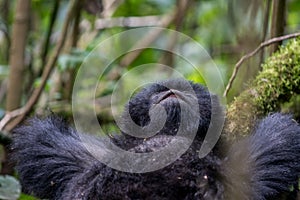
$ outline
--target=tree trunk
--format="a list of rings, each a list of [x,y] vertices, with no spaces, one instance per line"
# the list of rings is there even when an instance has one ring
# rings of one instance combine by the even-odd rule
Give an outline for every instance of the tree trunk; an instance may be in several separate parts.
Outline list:
[[[264,18],[262,38],[261,42],[267,41],[266,40],[269,28],[269,23],[270,19],[269,21],[270,16],[271,4],[272,3],[271,0],[267,0],[266,5],[264,16]],[[263,49],[260,54],[259,63],[260,68],[259,71],[261,71],[261,65],[263,62],[265,53],[265,49]]]
[[[77,6],[77,12],[75,13],[75,17],[73,23],[73,28],[71,34],[71,39],[70,44],[69,51],[70,53],[72,49],[77,47],[77,45],[80,35],[80,30],[79,26],[81,17],[81,13],[82,5],[83,5],[85,1],[80,1]],[[77,69],[74,65],[72,68],[72,66],[67,70],[66,74],[67,76],[67,80],[64,86],[63,91],[63,99],[69,101],[71,101],[72,94],[73,90],[73,86],[75,81],[75,78],[77,73]]]
[[[10,71],[9,75],[7,96],[6,109],[7,111],[11,111],[20,107],[22,95],[23,80],[24,76],[25,66],[25,50],[27,37],[29,28],[30,8],[30,0],[17,0],[16,4],[15,17],[12,30],[12,41],[11,45],[9,63],[10,67]]]
[[[30,8],[30,0],[18,0],[16,3],[15,16],[12,31],[12,40],[9,59],[10,71],[9,75],[7,96],[6,109],[7,111],[11,111],[20,107],[22,95],[23,80],[25,67],[25,50],[27,37],[29,28]],[[7,159],[8,150],[9,150],[7,146],[5,146],[5,152],[4,158],[2,161],[2,165],[1,174],[13,174],[13,169],[9,163]]]
[[[273,1],[272,14],[272,19],[271,34],[271,38],[272,38],[284,35],[285,18],[286,14],[286,0],[275,0]],[[281,42],[279,42],[270,46],[270,54],[271,54],[278,50],[278,49],[281,44]]]

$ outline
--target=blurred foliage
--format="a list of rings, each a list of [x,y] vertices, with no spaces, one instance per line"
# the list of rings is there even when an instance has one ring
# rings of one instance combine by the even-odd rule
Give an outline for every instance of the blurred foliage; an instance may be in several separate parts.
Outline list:
[[[72,49],[70,53],[68,54],[64,54],[60,55],[60,56],[57,63],[59,71],[65,71],[69,69],[75,69],[79,67],[83,61],[86,56],[87,56],[89,52],[87,51],[83,51],[79,49]]]
[[[162,14],[170,9],[170,7],[173,7],[176,2],[175,0],[127,0],[121,5],[120,5],[114,14],[114,17],[123,16],[121,17],[136,16],[140,16],[157,15]]]
[[[264,12],[266,1],[258,1],[254,0],[245,2],[234,0],[222,1],[224,0],[206,0],[202,1],[194,0],[190,9],[184,17],[184,22],[180,31],[190,36],[205,47],[205,48],[217,63],[224,78],[225,84],[230,74],[235,62],[244,54],[259,44],[262,31]],[[40,54],[48,27],[52,9],[54,5],[54,1],[32,0],[32,17],[31,30],[26,54],[34,71],[40,70],[41,66]],[[88,13],[84,11],[82,17],[86,22],[87,26],[83,28],[84,33],[79,42],[79,47],[74,51],[60,55],[58,62],[58,68],[63,71],[68,69],[73,66],[78,66],[86,55],[101,41],[114,34],[126,30],[123,28],[113,28],[101,30],[94,36],[93,23],[97,16]],[[113,14],[113,17],[146,16],[149,15],[164,15],[173,9],[176,5],[176,0],[127,0],[120,4]],[[237,83],[230,94],[229,100],[243,89],[248,80],[257,73],[259,63],[254,58],[251,67],[245,67],[238,77]],[[291,32],[299,30],[300,18],[300,3],[296,0],[290,0],[288,3],[287,30]],[[152,50],[145,50],[128,68],[134,67],[144,63],[155,62],[161,57],[161,52],[156,52]],[[3,50],[1,47],[0,56],[0,63],[3,63],[0,72],[0,81],[7,77],[7,62],[2,55]],[[63,19],[66,13],[68,2],[65,0],[61,3],[57,19]],[[1,30],[6,30],[10,31],[13,16],[13,12],[9,12],[9,22],[1,23]],[[56,20],[54,31],[51,37],[53,42],[58,34],[62,24],[62,20]],[[197,77],[193,74],[186,73],[187,77],[199,82],[204,83],[201,77]],[[0,30],[0,44],[5,42],[5,38],[2,36]],[[15,1],[11,1],[12,9]],[[50,49],[56,44],[52,42]],[[39,81],[35,81],[36,87]],[[1,104],[4,105],[4,98]],[[47,86],[51,87],[51,83]]]
[[[21,187],[19,182],[18,181],[18,180],[11,176],[6,175],[4,176],[0,176],[0,199],[7,200],[15,200],[19,198],[21,193]]]

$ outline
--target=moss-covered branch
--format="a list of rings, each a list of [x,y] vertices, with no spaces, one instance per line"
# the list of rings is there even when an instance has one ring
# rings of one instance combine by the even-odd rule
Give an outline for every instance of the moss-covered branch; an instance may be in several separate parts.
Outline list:
[[[295,95],[300,94],[300,38],[289,41],[287,45],[280,48],[281,49],[266,60],[262,67],[262,71],[258,75],[249,85],[249,88],[239,95],[228,108],[227,117],[227,122],[225,128],[226,132],[234,135],[247,135],[253,126],[256,119],[270,112],[278,111],[283,103],[287,102]]]

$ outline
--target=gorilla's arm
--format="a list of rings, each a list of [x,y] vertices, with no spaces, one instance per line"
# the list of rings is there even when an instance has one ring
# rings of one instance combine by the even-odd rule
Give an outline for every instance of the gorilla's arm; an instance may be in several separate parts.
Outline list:
[[[79,133],[67,126],[63,120],[55,116],[51,116],[44,119],[33,118],[28,121],[22,126],[14,129],[13,134],[14,140],[12,147],[13,153],[12,155],[14,160],[17,164],[16,168],[19,173],[19,175],[24,192],[28,193],[32,193],[40,198],[59,199],[66,187],[74,177],[78,177],[88,169],[90,169],[96,161],[85,148],[79,136]]]
[[[213,179],[217,172],[219,160],[218,157],[212,154],[203,160],[194,159],[197,155],[197,151],[200,147],[200,143],[195,144],[181,159],[163,169],[154,172],[142,174],[135,174],[117,171],[106,166],[92,156],[81,141],[83,137],[89,137],[85,141],[90,141],[90,145],[95,145],[96,138],[89,140],[90,136],[81,134],[70,128],[59,118],[53,116],[43,119],[33,118],[24,125],[14,130],[14,143],[12,147],[14,152],[13,156],[17,163],[17,167],[24,192],[35,195],[41,198],[70,200],[77,199],[173,199],[195,198],[200,197],[204,194],[215,195],[215,191],[220,190]],[[184,138],[173,136],[166,136],[162,135],[147,140],[129,151],[141,153],[150,152],[167,144],[173,139],[184,140]],[[205,177],[210,174],[212,180],[208,181]],[[197,182],[202,184],[200,188],[197,184]]]
[[[226,178],[226,197],[229,199],[253,199],[273,199],[290,192],[293,185],[295,190],[297,190],[300,173],[300,126],[292,119],[290,115],[284,115],[279,113],[275,113],[262,120],[257,125],[252,135],[233,144],[222,166],[224,170],[223,174]]]

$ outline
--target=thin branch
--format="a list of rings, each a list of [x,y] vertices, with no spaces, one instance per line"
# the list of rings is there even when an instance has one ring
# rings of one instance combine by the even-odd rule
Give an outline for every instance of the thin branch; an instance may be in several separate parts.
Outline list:
[[[243,56],[237,63],[234,68],[234,70],[228,83],[224,92],[223,96],[226,97],[228,93],[232,86],[233,82],[235,79],[239,69],[244,61],[249,58],[253,56],[257,53],[263,48],[272,44],[285,40],[293,38],[298,37],[300,36],[300,32],[295,33],[277,37],[273,38],[262,43],[253,51]]]
[[[18,116],[22,115],[25,111],[25,108],[23,107],[18,109],[17,109],[10,112],[7,112],[0,122],[0,130],[3,130],[7,123],[11,120]]]
[[[42,66],[45,66],[46,61],[46,57],[48,53],[50,41],[50,39],[55,22],[57,15],[59,7],[60,1],[61,0],[55,0],[52,12],[48,29],[46,35],[45,42],[44,42],[42,54],[41,53]]]
[[[8,131],[12,130],[12,129],[22,121],[23,121],[25,117],[32,109],[38,100],[40,96],[53,69],[57,60],[58,56],[60,53],[64,45],[68,30],[68,28],[75,11],[76,11],[77,3],[81,1],[79,0],[73,0],[70,4],[66,18],[63,25],[60,37],[54,51],[52,55],[49,59],[44,69],[41,79],[41,83],[38,88],[35,89],[32,95],[27,102],[23,108],[17,109],[18,111],[7,112],[5,116],[1,122],[0,130],[3,130],[4,128]],[[12,112],[18,116],[16,116],[11,114]],[[12,121],[10,120],[15,119]]]
[[[108,28],[121,27],[128,27],[132,28],[136,27],[155,26],[160,26],[162,25],[162,21],[161,20],[162,16],[154,16],[132,17],[123,17],[105,18],[97,19],[95,22],[95,29],[99,30]]]

